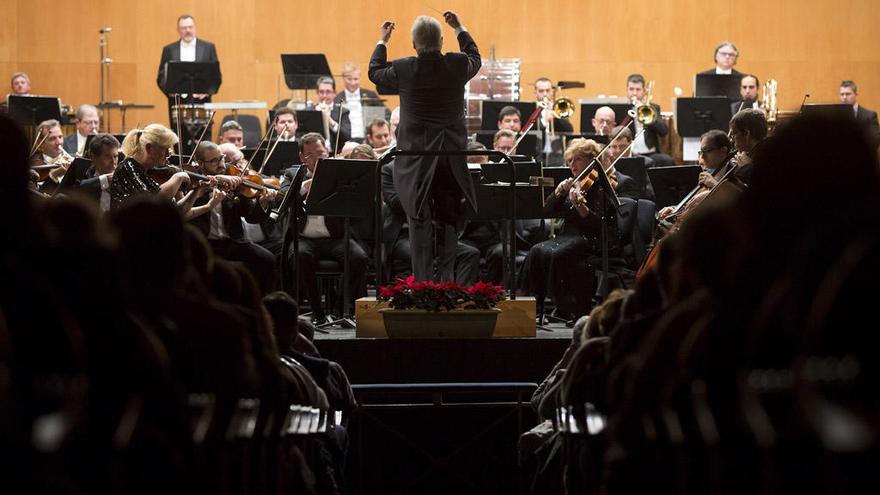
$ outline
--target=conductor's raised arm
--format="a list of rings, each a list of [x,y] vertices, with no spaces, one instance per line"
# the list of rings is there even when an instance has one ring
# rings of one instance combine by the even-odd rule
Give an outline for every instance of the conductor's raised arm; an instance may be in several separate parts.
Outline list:
[[[385,21],[380,28],[380,38],[375,47],[369,63],[368,74],[369,80],[378,86],[382,86],[396,91],[397,87],[397,77],[392,64],[387,61],[387,44],[396,25],[391,21]]]

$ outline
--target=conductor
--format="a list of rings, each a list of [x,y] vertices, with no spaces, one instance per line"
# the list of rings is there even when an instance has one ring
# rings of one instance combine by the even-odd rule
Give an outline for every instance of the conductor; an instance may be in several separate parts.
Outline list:
[[[429,16],[417,17],[412,27],[412,42],[417,55],[388,62],[386,45],[395,27],[393,22],[385,20],[380,29],[381,37],[374,50],[369,65],[369,78],[383,93],[400,92],[400,123],[398,129],[398,149],[410,151],[442,151],[465,150],[467,139],[464,118],[464,85],[475,76],[482,63],[477,46],[454,12],[448,11],[442,15],[447,24],[455,30],[461,52],[441,54],[443,40],[441,23]],[[441,281],[453,281],[458,220],[463,210],[463,197],[476,209],[475,193],[464,156],[398,156],[393,166],[393,179],[407,217],[412,254],[413,274],[418,281],[433,279],[432,219],[437,221],[440,248],[438,263],[438,275]]]

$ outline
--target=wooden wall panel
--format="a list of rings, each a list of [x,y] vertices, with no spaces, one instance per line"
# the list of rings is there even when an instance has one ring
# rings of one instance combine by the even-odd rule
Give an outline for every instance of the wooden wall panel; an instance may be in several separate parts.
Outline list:
[[[216,42],[225,79],[215,102],[247,98],[272,103],[292,95],[281,82],[279,53],[325,52],[335,74],[347,60],[362,65],[364,86],[371,87],[364,72],[382,20],[390,18],[399,24],[388,52],[394,57],[412,54],[408,30],[416,14],[438,15],[428,7],[456,9],[477,40],[486,59],[493,47],[497,58],[521,57],[524,99],[532,96],[531,81],[540,76],[586,82],[586,88],[565,92],[573,99],[604,95],[623,95],[625,75],[637,71],[656,81],[656,101],[669,110],[675,86],[691,94],[694,73],[712,67],[712,50],[719,40],[733,40],[742,52],[737,68],[779,80],[780,106],[795,109],[807,91],[814,101],[835,101],[839,80],[852,77],[860,84],[861,100],[867,107],[880,108],[880,38],[876,34],[880,13],[875,0],[691,0],[608,2],[565,0],[546,2],[475,1],[411,2],[400,0],[327,0],[320,5],[305,2],[210,0],[127,2],[103,0],[75,3],[52,0],[5,0],[0,25],[0,69],[6,82],[13,71],[24,70],[31,75],[35,93],[60,95],[65,103],[74,105],[98,100],[98,27],[113,26],[109,39],[112,63],[112,99],[157,105],[155,110],[130,112],[128,124],[166,121],[165,99],[154,83],[162,46],[176,39],[175,20],[183,11],[195,15],[199,37]],[[444,30],[447,49],[456,45],[451,30]],[[389,98],[392,107],[398,99]]]

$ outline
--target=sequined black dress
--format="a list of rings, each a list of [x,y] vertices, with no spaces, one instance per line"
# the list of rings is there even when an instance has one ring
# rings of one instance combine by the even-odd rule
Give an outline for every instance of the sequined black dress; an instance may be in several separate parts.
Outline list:
[[[160,188],[158,183],[148,176],[146,172],[138,162],[129,157],[125,159],[122,163],[118,165],[114,173],[110,190],[111,198],[111,210],[117,209],[131,197],[140,194],[148,193],[153,194],[157,193]]]

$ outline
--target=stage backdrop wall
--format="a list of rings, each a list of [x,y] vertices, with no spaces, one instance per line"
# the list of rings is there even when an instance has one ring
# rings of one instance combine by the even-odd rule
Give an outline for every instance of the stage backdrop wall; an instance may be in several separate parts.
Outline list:
[[[157,105],[155,109],[129,112],[128,126],[167,121],[166,102],[155,81],[162,46],[176,39],[176,17],[185,12],[194,15],[199,37],[217,43],[224,83],[214,101],[253,99],[270,103],[291,96],[281,80],[280,53],[325,53],[336,74],[348,60],[363,68],[363,86],[372,87],[366,77],[366,67],[384,18],[399,23],[389,48],[392,58],[412,54],[408,30],[416,14],[439,15],[428,6],[455,9],[475,38],[485,59],[493,46],[498,58],[521,57],[524,98],[531,98],[531,81],[544,74],[555,80],[581,80],[587,88],[565,92],[571,98],[624,94],[626,74],[639,72],[656,81],[656,102],[670,110],[674,87],[681,87],[686,95],[692,94],[694,73],[713,67],[713,49],[720,40],[733,40],[740,49],[739,70],[778,79],[780,108],[796,109],[806,92],[814,102],[835,102],[840,79],[857,80],[864,106],[880,109],[880,38],[874,30],[880,23],[880,11],[875,0],[690,0],[606,2],[571,0],[540,2],[485,0],[481,1],[415,2],[400,0],[326,0],[319,2],[260,0],[245,2],[238,0],[184,1],[175,0],[67,2],[58,0],[4,0],[0,25],[0,71],[6,79],[17,70],[31,75],[34,94],[59,95],[66,104],[95,103],[99,98],[98,28],[109,25],[114,31],[109,35],[112,81],[108,99]],[[446,49],[455,47],[454,33],[445,28]],[[114,131],[119,127],[118,113],[113,114]],[[392,108],[398,101],[391,96],[387,105]]]

